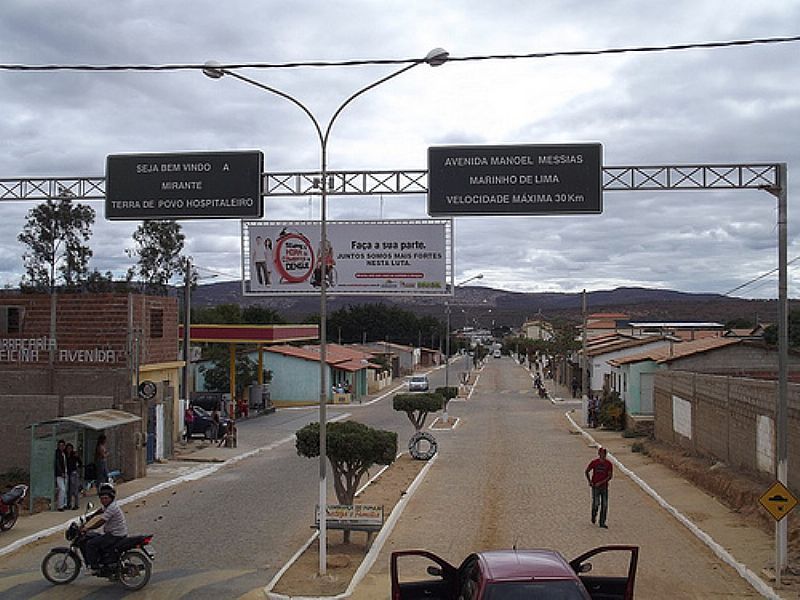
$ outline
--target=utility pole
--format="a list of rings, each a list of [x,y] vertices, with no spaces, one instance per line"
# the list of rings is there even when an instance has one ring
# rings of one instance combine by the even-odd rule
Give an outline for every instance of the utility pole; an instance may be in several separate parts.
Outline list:
[[[586,290],[584,289],[582,295],[582,316],[583,320],[582,333],[582,361],[583,365],[581,378],[582,396],[582,408],[584,423],[587,424],[588,414],[588,395],[590,391],[590,379],[588,369],[587,342],[587,303]]]
[[[185,402],[184,409],[189,406],[190,392],[189,394],[190,371],[191,360],[190,349],[191,305],[191,280],[192,268],[191,257],[187,257],[185,264],[184,287],[184,319],[183,342],[183,355],[184,359],[183,378],[183,394]]]

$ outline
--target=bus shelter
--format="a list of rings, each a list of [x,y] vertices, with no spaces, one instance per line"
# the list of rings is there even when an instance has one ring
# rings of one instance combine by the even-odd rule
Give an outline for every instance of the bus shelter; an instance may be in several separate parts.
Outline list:
[[[72,443],[85,467],[94,464],[94,450],[98,438],[104,431],[126,425],[141,420],[139,416],[123,411],[114,409],[104,409],[48,420],[31,425],[30,470],[30,479],[29,510],[33,512],[36,499],[44,499],[49,501],[51,509],[55,509],[55,496],[56,490],[54,468],[55,453],[58,441],[62,439],[67,443]]]

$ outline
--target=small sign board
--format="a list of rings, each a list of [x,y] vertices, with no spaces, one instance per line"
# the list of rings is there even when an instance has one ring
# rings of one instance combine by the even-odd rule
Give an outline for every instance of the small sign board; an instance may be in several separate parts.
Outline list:
[[[602,214],[602,145],[598,143],[586,144],[489,146],[456,146],[430,147],[428,151],[428,214],[436,217],[534,215]]]
[[[771,514],[776,521],[782,520],[799,503],[795,497],[780,481],[776,481],[759,499],[759,503]]]
[[[105,217],[109,220],[236,218],[261,218],[263,210],[263,153],[259,151],[169,154],[130,154],[108,155],[106,166],[106,188]]]
[[[363,504],[349,505],[334,505],[328,504],[326,507],[326,523],[330,524],[335,523],[339,524],[358,525],[382,525],[384,520],[384,509],[382,505]],[[315,522],[319,524],[319,505],[315,506]]]

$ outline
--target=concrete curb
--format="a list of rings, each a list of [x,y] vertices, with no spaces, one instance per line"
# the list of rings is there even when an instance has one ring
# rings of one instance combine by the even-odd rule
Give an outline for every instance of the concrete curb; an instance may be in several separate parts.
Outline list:
[[[687,528],[701,541],[713,551],[715,555],[731,567],[759,593],[770,600],[784,600],[775,590],[745,565],[739,562],[726,550],[710,536],[670,504],[643,480],[632,471],[623,465],[618,459],[608,452],[607,456],[615,465],[621,471],[633,481],[662,507]],[[600,445],[592,436],[578,425],[569,413],[565,413],[566,417],[577,431],[594,445]]]
[[[422,469],[405,493],[397,503],[374,541],[365,557],[354,574],[345,592],[334,596],[288,596],[271,591],[283,575],[302,554],[318,537],[319,533],[315,532],[299,551],[281,568],[263,590],[266,597],[271,600],[341,600],[349,597],[372,567],[388,538],[391,534],[408,501],[414,494],[429,470],[438,457],[438,452]],[[362,491],[380,475],[386,469],[382,469],[360,489],[358,493]]]

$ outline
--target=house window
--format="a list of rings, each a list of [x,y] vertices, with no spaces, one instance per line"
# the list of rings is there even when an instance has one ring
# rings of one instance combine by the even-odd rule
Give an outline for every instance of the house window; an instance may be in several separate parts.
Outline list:
[[[0,333],[5,334],[18,334],[22,333],[22,325],[24,313],[24,308],[17,306],[2,306],[0,309]]]
[[[163,309],[150,309],[150,338],[163,338]]]

